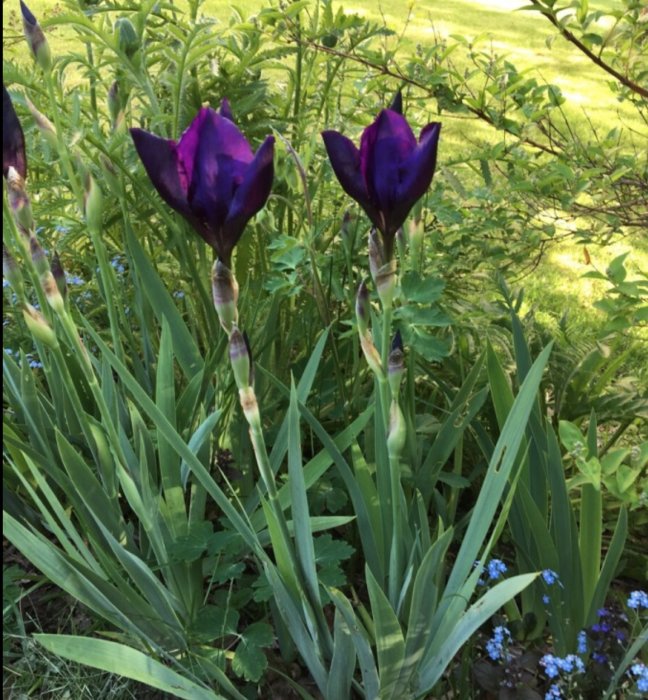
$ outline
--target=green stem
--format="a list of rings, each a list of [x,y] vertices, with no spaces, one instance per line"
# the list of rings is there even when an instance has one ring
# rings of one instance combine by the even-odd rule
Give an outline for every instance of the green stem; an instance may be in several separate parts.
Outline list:
[[[57,143],[58,153],[62,164],[77,202],[80,211],[83,212],[84,208],[84,202],[83,191],[79,183],[71,163],[68,150],[63,143],[63,131],[57,99],[54,90],[53,76],[47,73],[44,76],[49,100],[57,136]]]
[[[389,424],[389,409],[391,402],[391,393],[389,384],[387,380],[388,364],[391,342],[391,324],[393,313],[393,309],[391,304],[383,304],[382,315],[381,363],[383,370],[383,377],[379,378],[379,382],[384,424],[387,431]]]
[[[114,281],[115,283],[114,271],[108,260],[104,243],[97,231],[89,230],[99,267],[110,326],[114,349],[116,354],[123,363],[125,358],[119,330],[120,328],[117,312],[116,301],[120,298],[114,296]]]

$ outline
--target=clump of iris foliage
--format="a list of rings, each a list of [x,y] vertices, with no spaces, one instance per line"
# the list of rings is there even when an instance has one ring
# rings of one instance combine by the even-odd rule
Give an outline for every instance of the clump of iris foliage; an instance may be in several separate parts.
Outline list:
[[[457,37],[394,52],[393,31],[317,1],[275,4],[223,27],[190,1],[186,11],[168,3],[68,3],[42,22],[20,2],[25,43],[5,62],[3,103],[4,247],[4,533],[17,556],[4,588],[4,621],[23,646],[5,637],[6,690],[18,685],[27,649],[19,601],[46,584],[63,605],[80,604],[86,623],[34,633],[38,646],[65,659],[143,683],[171,696],[195,699],[275,697],[327,698],[633,698],[647,691],[648,596],[645,591],[645,423],[645,277],[629,277],[624,254],[593,276],[609,282],[600,331],[584,340],[572,337],[566,320],[552,336],[524,308],[514,282],[565,231],[584,244],[637,238],[648,225],[648,157],[639,132],[648,114],[647,67],[637,48],[645,40],[647,15],[639,2],[623,0],[611,23],[587,4],[532,0],[530,8],[591,62],[613,94],[636,111],[638,129],[601,131],[575,119],[559,89],[517,70],[506,58]],[[455,161],[443,144],[448,128],[470,130],[473,119],[488,125],[491,137],[467,163]],[[71,36],[69,52],[55,56],[46,36],[55,27]]]

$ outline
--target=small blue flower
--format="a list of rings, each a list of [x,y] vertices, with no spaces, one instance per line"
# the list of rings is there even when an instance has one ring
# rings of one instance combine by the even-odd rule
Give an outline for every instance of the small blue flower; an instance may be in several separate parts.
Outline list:
[[[587,637],[585,630],[583,630],[578,633],[577,642],[577,652],[580,654],[586,654],[588,650]]]
[[[14,354],[14,351],[10,348],[4,348],[4,352],[8,355],[10,356]]]
[[[630,674],[636,677],[637,687],[638,691],[643,693],[648,692],[648,668],[644,663],[639,662],[632,665],[630,669]]]
[[[70,227],[60,224],[59,224],[55,226],[55,230],[63,235],[64,235],[70,231]]]
[[[118,254],[117,256],[113,257],[111,261],[111,266],[115,269],[118,274],[122,274],[125,272],[125,268],[123,264],[121,262],[121,258]]]
[[[178,290],[173,293],[174,298],[181,299],[185,297],[185,292],[180,290]]]
[[[608,616],[609,616],[609,612],[606,608],[602,608],[597,611],[597,614],[600,619],[601,618]]]
[[[592,626],[592,631],[596,633],[601,633],[605,634],[609,632],[611,628],[610,624],[605,622],[601,623],[597,623]]]
[[[585,673],[585,666],[583,662],[579,657],[574,654],[569,654],[563,659],[559,660],[559,664],[562,671],[569,674],[576,672],[577,673]]]
[[[493,635],[486,644],[486,650],[490,658],[495,661],[506,658],[508,656],[505,648],[511,640],[511,635],[509,630],[504,626],[497,626],[493,631]]]
[[[5,279],[3,279],[3,289],[8,288],[10,285],[9,281]]]
[[[546,594],[542,596],[542,600],[545,605],[549,605],[550,601],[550,597]]]
[[[487,565],[487,570],[490,581],[496,580],[503,576],[508,570],[507,566],[502,560],[496,559],[491,559]]]
[[[563,700],[563,696],[560,687],[556,684],[552,684],[548,690],[545,695],[545,700]]]
[[[546,654],[541,658],[540,663],[545,669],[545,673],[548,678],[555,678],[559,676],[560,670],[559,663],[558,665],[559,658],[551,654]]]
[[[559,583],[559,579],[558,574],[554,571],[550,569],[543,570],[541,575],[545,583],[550,586],[557,582]]]
[[[607,663],[608,660],[606,655],[599,652],[594,652],[592,655],[593,660],[599,664],[603,665]]]
[[[66,275],[66,280],[67,284],[72,285],[80,286],[85,284],[85,280],[84,280],[80,277],[77,275]]]
[[[627,601],[627,605],[629,608],[637,610],[642,609],[648,609],[648,594],[644,591],[639,590],[631,592],[631,593]]]

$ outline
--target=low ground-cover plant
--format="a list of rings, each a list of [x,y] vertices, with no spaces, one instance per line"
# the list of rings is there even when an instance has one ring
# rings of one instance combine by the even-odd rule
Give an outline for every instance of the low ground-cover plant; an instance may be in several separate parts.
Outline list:
[[[458,369],[438,364],[452,352],[453,320],[442,298],[447,281],[426,255],[422,235],[427,210],[422,199],[435,172],[440,125],[429,124],[417,140],[405,116],[400,92],[368,127],[376,96],[357,99],[358,119],[365,128],[359,145],[331,128],[323,134],[332,169],[361,210],[354,218],[341,216],[339,192],[316,131],[339,123],[339,106],[346,108],[346,59],[331,63],[300,46],[264,45],[254,23],[219,33],[208,22],[184,21],[175,9],[148,5],[110,24],[108,13],[69,14],[58,20],[79,30],[91,49],[82,60],[89,95],[63,100],[64,61],[53,62],[37,19],[23,7],[26,34],[39,71],[22,80],[45,150],[32,157],[33,128],[25,138],[8,92],[4,93],[5,275],[14,307],[13,352],[5,352],[5,529],[8,539],[51,580],[103,619],[102,637],[39,635],[42,645],[63,656],[141,681],[180,697],[248,697],[263,692],[269,662],[302,697],[421,697],[471,685],[468,641],[504,607],[490,646],[504,657],[508,639],[527,644],[535,665],[549,628],[555,655],[569,659],[582,631],[592,627],[616,571],[628,525],[623,506],[602,567],[604,532],[602,482],[592,471],[627,473],[598,453],[595,417],[590,423],[586,454],[576,466],[588,478],[566,482],[561,451],[540,389],[551,348],[529,350],[518,316],[509,314],[515,377],[510,383],[499,352],[509,335],[493,336],[499,348],[465,354]],[[261,27],[306,21],[338,24],[365,41],[375,29],[332,13],[325,2],[322,16],[308,16],[301,4],[262,12]],[[636,627],[613,672],[601,675],[600,688],[622,687],[645,632]],[[517,575],[483,585],[481,565],[501,546]],[[289,75],[290,90],[283,100],[260,76],[263,70]],[[205,65],[211,50],[227,65],[214,80]],[[317,94],[311,72],[326,64],[327,90]],[[106,74],[110,76],[107,110],[95,99]],[[288,665],[298,657],[303,668],[295,680]],[[89,299],[74,290],[87,278]],[[276,59],[295,58],[294,70]]]

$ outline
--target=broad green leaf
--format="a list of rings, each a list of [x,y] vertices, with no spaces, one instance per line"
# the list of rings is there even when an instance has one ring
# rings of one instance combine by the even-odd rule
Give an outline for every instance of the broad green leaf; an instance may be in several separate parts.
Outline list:
[[[334,622],[334,644],[326,695],[327,700],[345,699],[351,697],[351,686],[356,664],[356,653],[353,639],[349,627],[339,609],[335,609]]]
[[[162,663],[134,648],[111,641],[70,635],[35,634],[36,641],[51,652],[67,659],[140,682],[174,696],[188,700],[226,700],[226,698],[187,678]]]
[[[496,585],[468,609],[455,624],[453,629],[444,641],[440,649],[432,655],[426,655],[416,680],[417,685],[416,689],[417,697],[423,696],[434,687],[456,654],[481,625],[491,618],[502,606],[534,581],[538,574],[525,574],[508,579]]]
[[[392,607],[368,566],[364,568],[368,592],[371,604],[371,611],[375,626],[375,639],[380,679],[380,700],[398,699],[402,690],[399,680],[405,653],[405,643],[399,621]]]
[[[310,526],[309,510],[303,470],[301,447],[301,439],[296,387],[293,380],[291,384],[291,393],[288,414],[288,469],[291,497],[291,508],[294,526],[294,534],[299,562],[312,603],[314,607],[321,608],[321,604],[317,576],[312,532]]]

